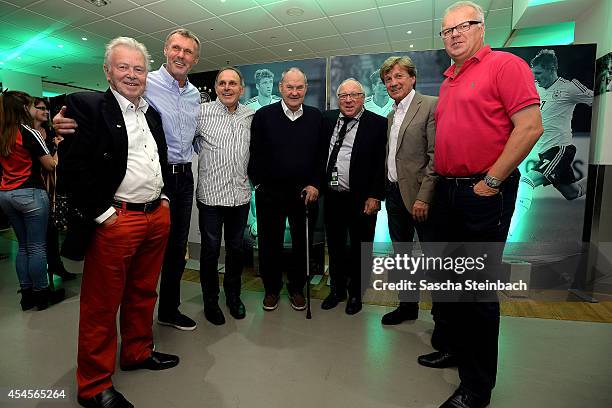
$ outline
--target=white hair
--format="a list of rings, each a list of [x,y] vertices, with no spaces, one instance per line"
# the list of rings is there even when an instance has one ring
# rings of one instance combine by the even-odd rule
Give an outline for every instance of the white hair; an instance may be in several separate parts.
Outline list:
[[[465,7],[470,7],[476,12],[477,16],[476,18],[484,23],[485,19],[483,10],[481,6],[471,1],[458,1],[447,8],[444,13],[442,20],[451,12],[457,9]]]
[[[339,93],[340,89],[346,84],[349,82],[353,82],[359,87],[361,92],[364,93],[364,89],[362,84],[357,80],[356,79],[351,77],[352,78],[348,78],[341,82],[337,89],[337,93]]]
[[[151,70],[150,69],[150,56],[147,50],[145,45],[132,38],[128,37],[118,37],[113,39],[106,45],[106,49],[104,58],[104,62],[107,67],[111,66],[110,65],[110,61],[113,50],[118,46],[122,46],[133,49],[138,50],[144,56],[147,71]]]

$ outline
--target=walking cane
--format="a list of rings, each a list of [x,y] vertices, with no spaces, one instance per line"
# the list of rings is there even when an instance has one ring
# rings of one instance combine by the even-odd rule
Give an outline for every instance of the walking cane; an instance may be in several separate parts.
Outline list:
[[[307,295],[306,298],[307,302],[307,306],[306,319],[312,319],[311,311],[310,292],[310,265],[309,242],[309,212],[308,205],[309,204],[305,203],[305,213],[306,247],[306,291]],[[303,197],[305,198],[307,192],[303,192]]]

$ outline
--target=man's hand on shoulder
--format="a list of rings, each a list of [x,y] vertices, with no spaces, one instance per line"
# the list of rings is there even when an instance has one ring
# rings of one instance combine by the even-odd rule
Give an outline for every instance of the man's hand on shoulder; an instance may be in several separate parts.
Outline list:
[[[67,135],[75,133],[77,126],[76,120],[64,117],[66,110],[66,106],[62,106],[59,112],[54,116],[53,121],[53,127],[57,134],[62,135]]]

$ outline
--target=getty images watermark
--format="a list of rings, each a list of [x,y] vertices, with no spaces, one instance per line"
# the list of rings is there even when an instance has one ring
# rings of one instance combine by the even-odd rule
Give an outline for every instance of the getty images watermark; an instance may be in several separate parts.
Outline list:
[[[372,281],[372,288],[377,291],[414,291],[419,290],[442,291],[496,291],[501,290],[524,291],[528,290],[528,284],[520,280],[516,282],[505,281],[500,278],[493,280],[480,276],[479,272],[485,272],[487,268],[487,253],[477,257],[468,256],[426,256],[422,254],[415,256],[404,254],[397,254],[390,256],[377,256],[373,258],[372,267],[372,274],[379,276]],[[386,272],[391,274],[395,272],[408,277],[397,280],[386,281],[380,277]],[[438,279],[449,273],[454,274],[446,279]],[[463,276],[475,275],[479,277],[460,279]],[[490,270],[484,275],[492,275]]]

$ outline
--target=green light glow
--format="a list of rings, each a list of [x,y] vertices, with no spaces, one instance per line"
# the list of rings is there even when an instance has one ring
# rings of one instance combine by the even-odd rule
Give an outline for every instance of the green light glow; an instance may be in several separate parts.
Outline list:
[[[547,4],[551,4],[566,1],[564,0],[529,0],[528,5],[528,7],[538,6]]]
[[[62,94],[54,92],[47,91],[43,91],[43,97],[53,97],[57,96],[62,95]]]
[[[558,45],[565,45],[574,43],[575,22],[564,22],[555,24],[543,26],[520,29],[512,39],[512,47],[533,46]]]

